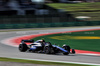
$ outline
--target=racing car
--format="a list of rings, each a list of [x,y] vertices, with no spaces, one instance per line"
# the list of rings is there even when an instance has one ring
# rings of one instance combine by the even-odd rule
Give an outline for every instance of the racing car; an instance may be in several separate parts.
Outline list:
[[[38,41],[30,40],[22,40],[21,43],[20,43],[18,48],[20,52],[24,52],[28,51],[31,52],[36,52],[41,53],[50,54],[63,53],[64,55],[68,55],[69,53],[74,54],[75,54],[75,50],[70,48],[71,47],[65,44],[61,47],[58,46],[54,44],[53,46],[50,42],[45,42],[45,40],[36,40]],[[30,44],[27,44],[28,43]]]

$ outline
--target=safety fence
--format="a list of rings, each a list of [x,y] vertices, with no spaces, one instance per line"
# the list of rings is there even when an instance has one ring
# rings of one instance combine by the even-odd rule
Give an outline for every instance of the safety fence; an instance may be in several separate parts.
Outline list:
[[[76,22],[80,20],[76,19],[70,15],[69,14],[65,15],[60,15],[54,14],[56,15],[38,15],[40,16],[32,15],[18,16],[0,16],[0,24],[14,24],[19,23],[17,24],[30,23],[50,23],[53,22],[51,23],[58,22]]]
[[[89,26],[100,25],[100,21],[88,21],[84,22],[65,22],[55,23],[57,22],[53,23],[29,23],[15,24],[0,24],[0,29],[12,29],[25,28],[40,28],[53,27],[64,27],[77,26]]]

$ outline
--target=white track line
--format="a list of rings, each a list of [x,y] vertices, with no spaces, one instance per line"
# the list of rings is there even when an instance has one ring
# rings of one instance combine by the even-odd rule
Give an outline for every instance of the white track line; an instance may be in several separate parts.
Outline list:
[[[88,63],[76,62],[64,61],[58,61],[54,60],[56,61],[52,60],[47,60],[39,59],[35,59],[23,58],[12,57],[8,57],[9,58],[13,59],[17,59],[21,60],[19,59],[28,60],[38,61],[51,62],[56,62],[61,63],[65,63],[78,64],[87,65],[91,65],[100,66],[100,64],[90,63]],[[7,57],[6,57],[6,58],[7,58]]]

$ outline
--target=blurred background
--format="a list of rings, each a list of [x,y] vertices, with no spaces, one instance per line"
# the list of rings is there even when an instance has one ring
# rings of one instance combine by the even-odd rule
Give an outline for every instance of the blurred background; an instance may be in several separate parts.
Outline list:
[[[33,27],[32,28],[37,27],[58,27],[75,26],[80,26],[89,25],[87,26],[96,25],[100,25],[100,14],[99,16],[100,12],[100,0],[0,0],[0,27],[1,29],[5,28],[29,28]],[[42,26],[41,25],[42,23]],[[16,27],[15,26],[16,24]]]

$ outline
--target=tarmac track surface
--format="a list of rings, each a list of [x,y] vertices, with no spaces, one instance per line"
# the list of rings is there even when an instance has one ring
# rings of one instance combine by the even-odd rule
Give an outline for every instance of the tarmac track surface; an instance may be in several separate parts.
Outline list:
[[[16,47],[9,46],[4,44],[0,42],[0,57],[8,57],[19,58],[34,59],[48,60],[59,61],[63,61],[68,62],[66,61],[73,62],[88,63],[100,64],[100,56],[85,55],[77,54],[73,55],[71,54],[67,56],[61,54],[53,55],[49,55],[37,53],[33,53],[23,52],[19,52],[18,48]],[[23,31],[19,31],[5,32],[0,32],[0,40],[3,40],[7,38],[19,36],[27,35],[34,34],[49,33],[57,32],[66,31],[80,30],[93,29],[100,29],[100,27],[98,26],[94,27],[79,27],[75,28],[77,27],[67,28],[69,27],[65,28],[57,28],[51,29],[53,28],[46,29],[42,29],[40,28],[39,30],[35,30]]]

